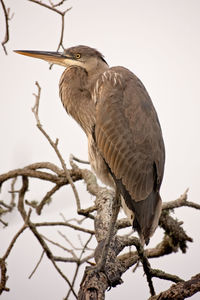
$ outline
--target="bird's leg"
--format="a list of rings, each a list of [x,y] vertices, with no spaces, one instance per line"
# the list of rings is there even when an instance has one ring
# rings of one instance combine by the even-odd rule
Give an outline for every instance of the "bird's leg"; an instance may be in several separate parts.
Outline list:
[[[103,271],[106,261],[110,243],[112,238],[114,234],[114,231],[115,225],[118,215],[121,203],[120,196],[120,194],[117,188],[116,187],[116,192],[115,196],[113,200],[112,207],[112,214],[109,225],[107,235],[105,239],[104,245],[103,248],[102,255],[99,262],[97,263],[96,270],[99,271]]]
[[[139,259],[141,262],[143,266],[144,274],[145,272],[146,276],[150,291],[151,295],[151,296],[155,295],[155,292],[152,279],[152,271],[151,266],[147,257],[144,251],[144,245],[143,245],[139,242],[140,243],[136,244],[136,248],[138,253]]]

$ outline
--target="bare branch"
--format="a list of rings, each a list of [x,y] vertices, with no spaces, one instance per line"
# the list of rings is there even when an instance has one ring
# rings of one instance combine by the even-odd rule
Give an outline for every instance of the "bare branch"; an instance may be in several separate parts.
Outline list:
[[[44,7],[57,13],[58,14],[63,15],[63,12],[62,12],[54,7],[53,5],[49,5],[42,2],[38,0],[27,0],[29,1]]]
[[[11,206],[5,203],[1,200],[0,201],[0,205],[8,209],[9,211],[12,207]]]
[[[62,173],[57,176],[53,174],[42,171],[40,171],[31,168],[31,164],[29,169],[29,166],[28,166],[21,169],[16,169],[0,175],[0,186],[6,181],[10,179],[15,178],[19,176],[25,176],[39,179],[52,182],[61,186],[62,186],[69,183],[69,182],[66,178],[64,173],[62,170]],[[82,179],[82,175],[74,170],[69,170],[71,178],[75,181]],[[41,163],[42,167],[41,168],[44,168],[53,170],[49,168],[49,163]],[[37,167],[40,168],[39,166]],[[46,168],[45,165],[46,164]]]
[[[145,249],[145,255],[149,258],[161,257],[162,256],[167,255],[173,252],[177,252],[178,248],[175,248],[171,246],[171,239],[167,236],[165,235],[161,243],[159,243],[156,247],[148,249]],[[129,269],[130,267],[138,263],[139,259],[138,252],[136,251],[128,251],[128,252],[118,256],[118,258],[123,264],[125,268],[125,270]],[[134,245],[138,243],[138,241],[136,237],[123,237],[119,236],[124,246],[130,246]]]
[[[78,274],[79,268],[80,268],[82,255],[83,255],[87,247],[87,246],[91,240],[92,238],[92,234],[86,242],[83,248],[82,249],[79,259],[79,262],[77,262],[76,270],[75,271],[72,282],[72,286],[73,288]],[[71,292],[71,289],[69,289],[67,296],[63,299],[65,300],[69,299],[69,296]]]
[[[67,236],[62,233],[63,232],[58,231],[59,235],[71,246],[74,250],[80,250],[80,248],[75,247],[73,243],[66,237]]]
[[[24,221],[26,221],[27,216],[24,206],[24,198],[26,191],[27,193],[28,187],[28,183],[29,185],[28,178],[25,176],[23,176],[22,179],[22,186],[19,192],[18,209]]]
[[[74,252],[73,250],[67,248],[60,244],[56,242],[51,240],[43,235],[41,235],[45,240],[58,247],[66,251],[72,255],[75,260],[79,259],[78,258]]]
[[[184,206],[193,208],[198,209],[200,209],[200,205],[196,203],[187,201],[188,194],[187,196],[187,194],[189,189],[185,189],[187,190],[177,199],[172,201],[166,202],[163,203],[162,208],[164,210],[168,209],[172,209],[180,207],[184,207]]]
[[[71,284],[69,280],[63,273],[60,269],[55,262],[57,260],[62,261],[58,258],[53,256],[53,255],[48,246],[42,237],[37,230],[35,225],[30,221],[30,212],[32,211],[29,211],[29,215],[28,213],[27,215],[24,206],[24,197],[26,192],[28,188],[28,181],[27,177],[23,176],[22,181],[22,186],[19,193],[18,205],[18,209],[24,221],[28,226],[32,232],[39,242],[45,252],[45,253],[52,263],[58,272],[68,284],[70,287],[75,297],[77,298],[77,296],[74,290],[71,286]]]
[[[72,154],[70,155],[70,159],[74,160],[80,163],[86,164],[90,164],[89,161],[82,160],[76,157]]]
[[[36,80],[35,85],[37,86],[38,92],[37,94],[33,93],[33,94],[35,97],[35,104],[32,109],[32,111],[34,114],[37,124],[37,126],[41,126],[41,124],[39,118],[39,114],[38,116],[39,110],[40,99],[41,93],[41,88],[38,82]]]
[[[4,260],[5,261],[8,257],[11,251],[14,246],[17,239],[27,227],[27,225],[28,224],[24,223],[20,230],[16,233],[10,243],[10,244],[7,249],[6,252],[1,259],[2,260]]]
[[[101,193],[102,188],[97,184],[97,180],[95,176],[90,170],[86,169],[81,169],[75,164],[73,160],[73,156],[71,154],[70,156],[70,162],[72,169],[76,170],[76,171],[81,173],[82,177],[86,183],[88,192],[92,195],[97,196],[100,191]]]
[[[18,238],[27,227],[27,222],[30,215],[30,212],[25,219],[25,222],[20,230],[15,234],[8,247],[5,253],[1,259],[0,257],[0,264],[1,274],[0,291],[0,295],[1,295],[3,291],[8,291],[10,290],[6,287],[6,283],[8,278],[6,275],[7,270],[6,267],[6,260],[8,257],[15,244],[15,243]]]
[[[7,270],[5,261],[4,260],[0,260],[1,277],[0,286],[0,295],[1,295],[3,291],[7,291],[8,292],[9,290],[10,289],[6,287],[6,283],[8,278],[6,275]]]
[[[45,253],[45,251],[43,250],[39,260],[35,267],[31,273],[28,278],[31,279],[31,278],[36,271],[42,260]]]
[[[35,116],[37,122],[37,126],[38,128],[46,138],[54,150],[58,158],[59,159],[65,174],[67,179],[71,186],[76,200],[77,208],[80,209],[80,200],[78,194],[78,193],[72,179],[68,170],[66,167],[66,164],[63,158],[62,157],[60,152],[58,148],[58,140],[55,141],[57,142],[53,142],[53,141],[44,129],[43,129],[39,119],[39,115],[38,114],[39,112],[38,107],[39,109],[39,104],[41,92],[41,89],[37,81],[36,84],[36,85],[38,89],[38,94],[34,96],[36,96],[36,100],[35,105],[32,110]]]
[[[12,179],[11,186],[11,191],[10,189],[11,194],[11,198],[10,205],[12,207],[11,210],[15,205],[15,193],[14,192],[15,188],[15,184],[17,180],[17,177],[16,177]]]
[[[8,223],[4,221],[1,219],[0,220],[0,221],[5,227],[8,226]]]
[[[196,274],[198,275],[193,276],[190,280],[182,282],[176,283],[178,284],[173,285],[167,290],[159,294],[149,298],[149,300],[178,300],[188,298],[200,291],[200,274]]]
[[[164,210],[161,215],[159,221],[159,226],[161,226],[163,228],[167,235],[169,235],[171,238],[172,244],[179,247],[183,253],[185,253],[187,248],[187,242],[191,242],[193,241],[192,238],[187,235],[184,230],[181,226],[180,222],[170,216],[168,212]]]
[[[61,276],[68,284],[72,290],[73,293],[76,298],[77,298],[77,296],[74,290],[71,286],[71,284],[69,280],[63,273],[60,269],[55,262],[55,259],[46,243],[45,244],[44,238],[43,240],[41,236],[38,232],[35,226],[29,220],[29,227],[37,239],[44,250],[47,256],[50,260],[54,266],[55,268]]]
[[[66,1],[68,0],[63,0],[59,2],[56,4],[55,4],[50,0],[49,0],[49,4],[50,3],[52,7],[56,7],[61,5]]]
[[[63,14],[61,17],[61,28],[60,39],[56,50],[57,52],[60,48],[61,46],[64,50],[63,40],[64,34],[64,27],[65,29],[64,24],[65,20],[64,19],[65,16]],[[69,11],[71,9],[70,7]]]
[[[27,184],[25,179],[23,179],[23,184],[19,195],[19,199],[18,208],[20,212],[23,219],[28,221],[27,223],[30,229],[37,239],[45,252],[45,253],[52,263],[57,271],[68,284],[72,290],[73,293],[76,298],[77,298],[77,296],[74,290],[71,286],[71,284],[69,280],[63,273],[57,265],[55,261],[57,260],[62,261],[52,255],[52,253],[44,240],[37,230],[33,223],[29,220],[24,209],[24,205],[23,204],[25,192],[26,192]]]
[[[94,230],[92,230],[81,227],[71,224],[66,221],[67,222],[47,222],[35,223],[33,224],[37,227],[44,226],[64,226],[69,227],[75,230],[76,230],[90,234],[94,234]]]
[[[6,8],[3,0],[0,0],[2,6],[5,19],[5,35],[4,39],[1,44],[2,44],[2,46],[6,55],[8,54],[6,49],[5,45],[9,40],[9,21],[11,18],[9,16],[10,11],[9,7],[7,10]]]
[[[48,191],[42,200],[38,206],[37,204],[36,211],[39,215],[40,215],[43,208],[45,204],[47,204],[49,200],[53,195],[55,192],[59,190],[61,186],[57,184],[49,191]]]
[[[60,15],[61,17],[61,30],[59,42],[56,50],[57,52],[60,48],[61,46],[64,49],[63,41],[64,37],[65,19],[65,14],[71,10],[73,8],[71,7],[69,8],[64,11],[61,11],[55,7],[61,6],[65,1],[65,0],[60,1],[60,2],[55,5],[50,0],[50,5],[47,4],[37,0],[27,0],[29,1],[44,7]]]
[[[151,269],[150,272],[152,277],[154,277],[158,278],[172,281],[176,283],[180,282],[184,282],[184,280],[179,277],[175,275],[170,274],[162,271],[162,270],[155,269]]]

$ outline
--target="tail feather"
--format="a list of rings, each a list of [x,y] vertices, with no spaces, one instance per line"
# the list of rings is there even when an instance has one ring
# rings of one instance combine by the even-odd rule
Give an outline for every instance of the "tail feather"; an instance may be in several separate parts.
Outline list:
[[[133,214],[128,214],[133,216],[134,213],[134,219],[132,219],[133,223],[133,227],[138,233],[140,237],[142,244],[146,243],[147,244],[149,243],[149,239],[153,234],[158,225],[160,215],[161,211],[161,204],[162,204],[160,196],[158,191],[152,191],[148,197],[144,200],[136,201],[132,199],[130,195],[121,181],[122,180],[117,180],[117,182],[116,183],[119,189],[124,201],[123,206],[126,206],[124,210],[127,211],[133,212]]]
[[[133,223],[133,228],[136,229],[141,239],[142,241],[143,239],[147,245],[148,243],[150,238],[153,234],[158,225],[160,215],[161,211],[161,200],[160,196],[158,192],[152,191],[152,193],[144,200],[138,201],[140,202],[134,202],[136,201],[132,200],[132,205],[135,216]],[[128,204],[129,199],[125,199],[127,206]]]

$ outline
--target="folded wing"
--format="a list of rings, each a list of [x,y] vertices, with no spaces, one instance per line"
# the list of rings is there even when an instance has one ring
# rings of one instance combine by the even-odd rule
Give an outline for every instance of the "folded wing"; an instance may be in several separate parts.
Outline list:
[[[95,91],[96,109],[96,120],[95,135],[97,146],[106,162],[121,193],[124,198],[126,205],[135,213],[135,219],[133,225],[143,236],[150,236],[155,229],[152,227],[155,222],[155,228],[158,222],[155,218],[159,219],[159,214],[156,210],[160,209],[160,203],[159,189],[162,181],[165,157],[163,140],[160,126],[157,115],[151,100],[146,90],[139,79],[127,69],[120,67],[114,67],[103,73],[97,82]]]

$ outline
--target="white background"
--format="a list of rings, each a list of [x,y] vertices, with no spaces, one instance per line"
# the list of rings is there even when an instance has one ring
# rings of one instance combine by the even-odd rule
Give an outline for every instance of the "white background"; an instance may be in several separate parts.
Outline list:
[[[199,203],[199,188],[200,146],[199,137],[200,121],[199,117],[200,111],[200,0],[142,0],[124,1],[69,0],[66,7],[74,6],[66,16],[66,22],[64,43],[66,48],[74,45],[83,44],[96,48],[103,53],[110,66],[121,65],[130,69],[141,79],[150,94],[159,116],[166,147],[166,159],[165,174],[161,191],[163,201],[175,200],[189,187],[189,200]],[[0,156],[0,173],[6,172],[11,169],[19,168],[34,162],[49,161],[59,164],[54,152],[36,127],[31,108],[34,104],[34,97],[32,93],[37,92],[34,82],[38,81],[43,89],[40,108],[40,117],[42,123],[52,138],[59,138],[60,149],[67,162],[70,152],[81,158],[87,159],[87,143],[84,134],[78,126],[65,112],[59,99],[58,82],[64,68],[56,66],[50,71],[46,62],[17,55],[11,51],[15,49],[55,51],[58,43],[60,32],[60,17],[54,13],[25,0],[11,1],[4,3],[15,13],[10,25],[10,42],[6,45],[9,55],[5,56],[3,50],[0,51],[0,86],[1,90],[0,109],[0,135],[1,139]],[[8,269],[9,279],[7,284],[11,289],[11,293],[3,293],[2,300],[33,299],[48,299],[52,300],[63,299],[67,292],[66,284],[54,271],[48,260],[44,259],[36,273],[31,280],[26,279],[37,262],[41,253],[40,245],[27,231],[18,241],[8,260]],[[190,244],[186,255],[181,253],[150,261],[152,266],[187,279],[199,272],[199,248],[200,244],[199,233],[199,212],[189,208],[176,209],[177,218],[184,221],[184,227],[189,235],[194,238],[194,243]],[[147,299],[149,295],[146,281],[141,268],[134,275],[131,270],[123,276],[124,284],[108,292],[107,299]],[[58,219],[61,211],[67,216],[76,216],[75,201],[69,186],[59,192],[51,206],[45,209],[42,217],[36,219]],[[10,227],[0,230],[0,254],[3,254],[15,232],[21,227],[22,222],[16,210],[12,215],[7,217]],[[33,182],[27,195],[29,200],[40,200],[49,186],[43,183]],[[84,184],[77,184],[86,205],[92,204],[90,196],[85,193]],[[167,288],[172,284],[159,280],[155,280],[156,292]],[[4,18],[0,6],[0,40],[4,39]],[[152,247],[158,242],[163,233],[158,230],[150,243]],[[6,193],[10,186],[4,185],[0,198],[5,199],[10,196]],[[65,265],[64,270],[70,277],[71,265]],[[190,299],[199,299],[199,295],[195,295]]]

